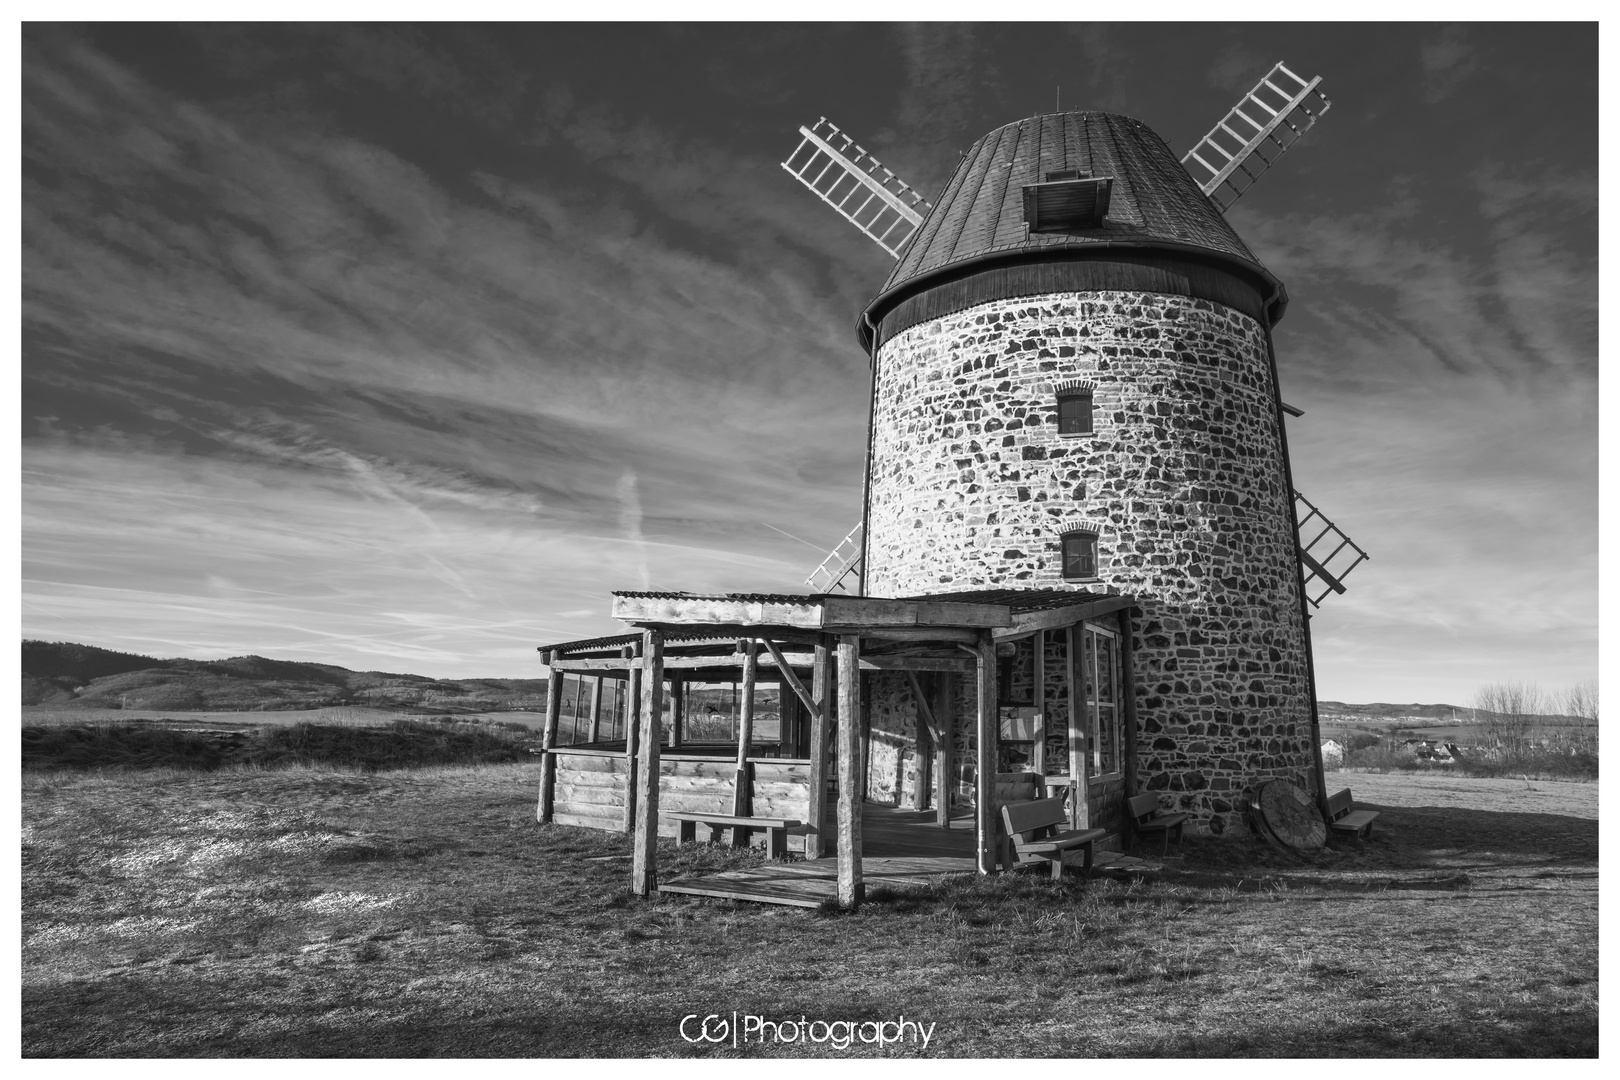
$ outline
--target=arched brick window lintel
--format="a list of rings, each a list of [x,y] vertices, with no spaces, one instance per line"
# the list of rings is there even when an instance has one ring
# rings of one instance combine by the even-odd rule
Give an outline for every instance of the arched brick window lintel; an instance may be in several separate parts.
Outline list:
[[[1094,430],[1094,384],[1084,379],[1057,384],[1054,390],[1058,435],[1064,437],[1091,435]]]

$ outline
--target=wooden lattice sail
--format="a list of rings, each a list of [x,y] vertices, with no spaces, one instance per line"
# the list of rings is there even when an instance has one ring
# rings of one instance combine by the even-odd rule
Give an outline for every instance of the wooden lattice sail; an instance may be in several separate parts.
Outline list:
[[[1331,104],[1318,88],[1322,78],[1302,79],[1279,62],[1220,122],[1183,157],[1182,162],[1203,190],[1224,212],[1309,129]]]
[[[900,249],[921,224],[931,207],[929,203],[824,117],[813,126],[798,128],[803,140],[781,166],[853,224],[892,256],[898,258]]]
[[[1299,557],[1304,569],[1304,584],[1307,597],[1314,607],[1330,592],[1343,593],[1347,590],[1342,581],[1356,565],[1369,558],[1368,554],[1340,530],[1297,490],[1294,494],[1296,519],[1298,523]],[[1311,595],[1319,585],[1321,591]]]
[[[861,558],[864,521],[857,523],[843,539],[805,580],[805,584],[815,593],[831,593],[835,592],[859,594],[861,585]]]

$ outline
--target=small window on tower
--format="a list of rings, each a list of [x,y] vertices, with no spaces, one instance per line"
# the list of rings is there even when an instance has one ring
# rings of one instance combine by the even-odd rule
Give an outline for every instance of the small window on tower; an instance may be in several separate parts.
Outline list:
[[[1065,534],[1062,538],[1062,571],[1064,580],[1092,580],[1098,578],[1098,538],[1096,533],[1082,531]]]
[[[1058,434],[1064,436],[1089,434],[1093,432],[1092,414],[1093,410],[1092,392],[1088,389],[1060,391],[1057,396],[1058,412]]]

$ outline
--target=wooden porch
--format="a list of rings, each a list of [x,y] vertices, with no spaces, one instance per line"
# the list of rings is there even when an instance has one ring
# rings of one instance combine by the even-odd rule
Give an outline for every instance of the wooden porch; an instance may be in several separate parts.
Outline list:
[[[1024,738],[1032,754],[1024,770],[1008,774],[999,767],[1003,711],[998,702],[999,654],[1032,653],[1038,687],[1045,641],[1067,641],[1054,655],[1067,656],[1054,690],[1066,700],[1070,775],[1081,778],[1073,812],[1088,813],[1073,643],[1097,619],[1128,624],[1131,597],[1064,590],[1012,590],[894,599],[839,595],[615,592],[612,614],[639,633],[542,648],[551,674],[537,819],[626,831],[633,836],[632,889],[642,897],[659,888],[654,839],[675,829],[671,814],[722,814],[743,834],[743,819],[786,822],[804,860],[746,872],[753,899],[820,904],[830,887],[841,907],[857,906],[869,868],[877,883],[910,884],[942,874],[998,870],[999,803],[1028,797],[1025,786],[1059,782],[1045,766],[1045,688],[1036,692],[1027,730],[1009,728],[1008,739]],[[875,738],[873,708],[902,724],[920,762],[909,771],[909,811],[866,802]],[[735,745],[688,754],[688,688],[728,676],[737,679]],[[557,737],[563,672],[594,679],[589,745],[559,747]],[[623,680],[633,710],[623,741],[610,748],[597,741],[617,733],[601,716],[602,679]],[[768,749],[756,737],[755,687],[762,680],[778,683],[782,708]],[[726,885],[719,877],[671,884],[664,891],[708,892]],[[890,753],[878,787],[891,780],[896,760]],[[1128,724],[1124,783],[1131,781]],[[1097,708],[1115,709],[1112,695]]]

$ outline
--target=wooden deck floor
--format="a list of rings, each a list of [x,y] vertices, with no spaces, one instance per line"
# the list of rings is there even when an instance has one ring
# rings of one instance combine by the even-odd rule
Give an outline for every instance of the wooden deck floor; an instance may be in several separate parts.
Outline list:
[[[975,872],[974,823],[971,813],[952,820],[949,830],[938,828],[932,812],[909,811],[867,803],[862,814],[862,878],[868,892],[881,886],[901,887],[925,885],[941,875]],[[659,892],[717,897],[813,908],[837,897],[837,858],[829,857],[811,861],[772,862],[764,866],[660,883]],[[1158,864],[1110,852],[1097,852],[1097,868],[1137,871],[1157,870]]]

